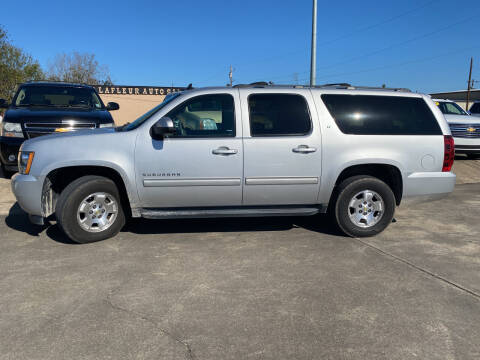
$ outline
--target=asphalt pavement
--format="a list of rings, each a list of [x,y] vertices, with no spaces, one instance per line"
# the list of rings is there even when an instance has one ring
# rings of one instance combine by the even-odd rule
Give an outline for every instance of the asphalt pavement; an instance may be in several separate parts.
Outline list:
[[[343,236],[330,226],[327,217],[155,221],[135,220],[114,239],[87,245],[72,245],[55,226],[37,227],[29,224],[26,215],[15,205],[10,208],[9,215],[0,218],[0,359],[408,359],[480,359],[480,184],[463,184],[444,200],[398,209],[395,222],[381,235],[366,239],[354,239]]]

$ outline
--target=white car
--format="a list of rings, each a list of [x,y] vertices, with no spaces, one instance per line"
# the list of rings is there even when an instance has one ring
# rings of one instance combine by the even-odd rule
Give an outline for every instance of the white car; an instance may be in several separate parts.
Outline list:
[[[444,115],[450,127],[455,143],[455,152],[465,154],[470,158],[475,158],[480,156],[480,117],[472,116],[464,110],[457,104],[451,100],[437,99],[432,99],[436,104]]]

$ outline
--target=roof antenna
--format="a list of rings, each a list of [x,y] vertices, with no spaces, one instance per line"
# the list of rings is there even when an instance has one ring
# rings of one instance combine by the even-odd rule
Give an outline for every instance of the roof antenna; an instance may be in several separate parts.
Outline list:
[[[192,90],[193,88],[192,83],[191,83],[187,86],[186,90]]]

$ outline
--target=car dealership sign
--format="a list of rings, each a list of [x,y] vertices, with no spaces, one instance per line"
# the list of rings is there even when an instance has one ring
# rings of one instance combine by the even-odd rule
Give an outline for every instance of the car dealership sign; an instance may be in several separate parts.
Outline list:
[[[93,85],[99,94],[104,94],[127,95],[166,95],[170,93],[184,90],[186,88],[180,87],[159,87],[137,86],[131,86],[109,85]]]

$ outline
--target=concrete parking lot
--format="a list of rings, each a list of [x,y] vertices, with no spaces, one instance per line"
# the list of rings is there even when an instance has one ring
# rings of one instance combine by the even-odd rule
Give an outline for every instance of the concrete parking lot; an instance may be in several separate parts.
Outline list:
[[[54,225],[47,228],[30,225],[25,214],[8,197],[4,179],[0,185],[0,199],[8,211],[0,220],[0,359],[359,359],[480,359],[480,206],[479,161],[460,161],[455,164],[460,183],[452,195],[444,200],[398,209],[395,222],[382,234],[374,238],[356,239],[344,237],[331,228],[326,217],[304,218],[152,221],[135,220],[114,239],[87,245],[72,245]]]

